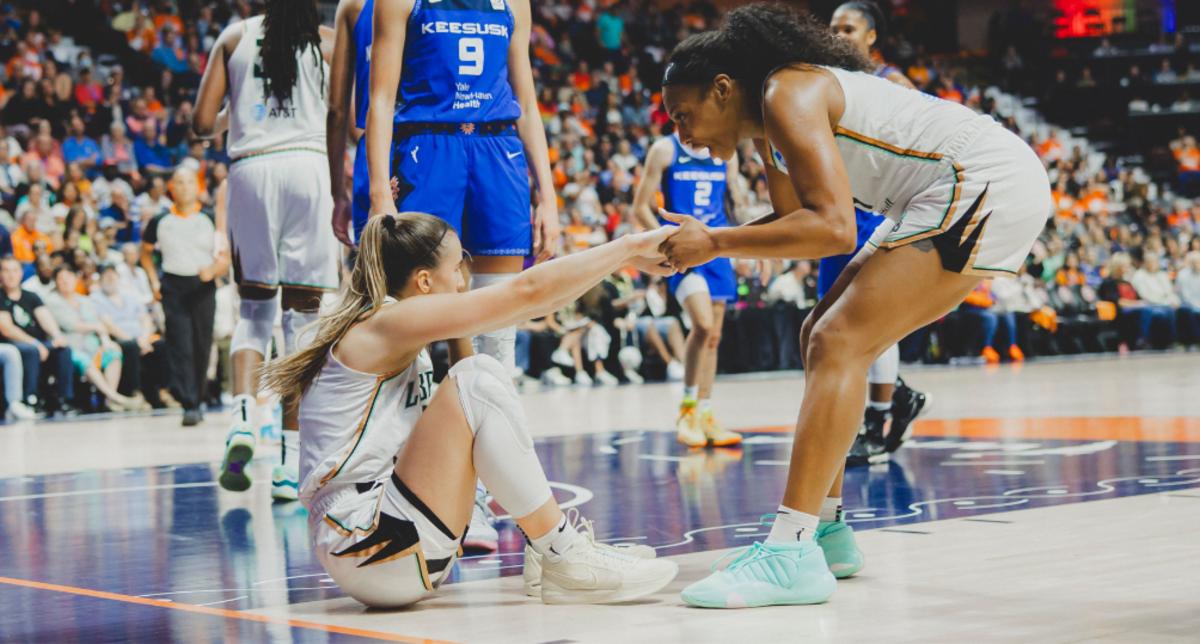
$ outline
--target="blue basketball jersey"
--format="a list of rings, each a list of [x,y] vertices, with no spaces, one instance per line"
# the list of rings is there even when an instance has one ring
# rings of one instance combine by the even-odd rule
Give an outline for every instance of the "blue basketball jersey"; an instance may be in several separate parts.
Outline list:
[[[505,0],[417,0],[408,23],[402,71],[395,115],[396,122],[442,122],[446,123],[512,121],[520,117],[520,109],[509,83],[507,62],[509,45],[514,25],[514,18]]]
[[[354,105],[356,128],[365,129],[369,103],[370,79],[370,54],[373,37],[373,12],[374,0],[365,0],[354,26],[353,30],[355,65]]]
[[[724,207],[727,173],[725,162],[710,155],[696,156],[697,152],[686,149],[675,135],[671,137],[676,150],[673,162],[663,173],[661,188],[664,198],[664,206],[667,211],[692,216],[709,226],[728,226]]]

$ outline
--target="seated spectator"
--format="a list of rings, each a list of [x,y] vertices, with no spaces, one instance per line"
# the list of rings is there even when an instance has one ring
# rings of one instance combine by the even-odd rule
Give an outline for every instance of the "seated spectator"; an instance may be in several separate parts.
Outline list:
[[[62,144],[63,159],[67,164],[78,163],[84,171],[90,171],[100,163],[101,159],[100,149],[96,141],[85,134],[85,124],[81,118],[76,116],[71,119],[69,131],[70,135]]]
[[[23,290],[35,294],[44,301],[55,289],[54,276],[57,266],[49,253],[42,252],[37,255],[34,265],[34,273],[20,285]]]
[[[92,234],[95,228],[95,220],[91,220],[84,214],[84,210],[80,206],[75,206],[68,211],[63,224],[63,233],[65,238],[70,240],[69,247],[79,249],[89,254],[95,251],[92,239]]]
[[[964,317],[978,321],[980,328],[976,341],[970,349],[978,352],[982,359],[991,365],[1001,362],[1001,350],[1015,362],[1024,361],[1024,353],[1016,343],[1016,323],[1014,311],[998,309],[991,291],[991,282],[985,280],[975,287],[960,306],[959,311]]]
[[[28,187],[27,195],[18,200],[14,214],[18,222],[22,219],[26,211],[33,211],[35,218],[35,229],[47,234],[57,229],[52,211],[51,196],[46,189],[45,183],[33,182]]]
[[[0,300],[0,338],[17,347],[22,356],[23,378],[23,397],[27,404],[32,404],[41,398],[44,410],[69,414],[76,413],[73,406],[75,377],[70,349],[54,318],[37,295],[21,290],[22,267],[14,258],[0,259],[0,285],[3,289],[3,296]],[[44,387],[51,377],[55,380],[53,389]],[[43,389],[48,395],[42,398]]]
[[[171,161],[169,152],[158,133],[153,121],[150,126],[145,127],[141,136],[134,141],[134,150],[137,163],[141,170],[153,174],[165,174],[171,171]]]
[[[109,409],[116,411],[137,410],[144,408],[140,397],[128,397],[118,393],[117,386],[120,381],[123,363],[121,349],[109,336],[90,299],[80,295],[76,289],[78,279],[74,271],[64,266],[57,269],[55,276],[56,290],[47,298],[45,305],[65,335],[71,351],[72,361],[78,375],[83,376],[104,396]]]
[[[133,204],[133,212],[135,220],[142,229],[155,217],[169,210],[172,204],[166,193],[166,184],[164,178],[155,176],[151,179],[148,190],[138,195]]]
[[[127,127],[118,121],[111,124],[109,135],[105,136],[101,146],[103,158],[106,164],[110,163],[114,165],[119,173],[129,176],[138,176],[138,165],[133,142],[127,137]]]
[[[817,299],[817,281],[812,266],[812,262],[807,260],[801,260],[792,263],[788,268],[771,282],[764,297],[767,303],[783,302],[792,303],[799,309],[810,309],[815,306]]]
[[[659,356],[666,365],[666,375],[668,380],[673,381],[683,380],[684,368],[683,363],[686,353],[685,337],[679,319],[673,316],[667,315],[668,297],[666,281],[653,276],[644,294],[645,307],[644,312],[636,321],[635,328],[638,335],[645,338],[646,342]]]
[[[100,175],[93,181],[92,190],[95,205],[102,216],[104,210],[112,206],[114,196],[118,191],[124,195],[126,204],[132,204],[134,197],[132,186],[120,176],[115,162],[106,159],[100,169]]]
[[[104,90],[101,84],[92,77],[92,70],[88,67],[83,67],[79,73],[79,79],[75,86],[75,100],[87,114],[94,114],[104,99]]]
[[[1114,304],[1118,312],[1119,319],[1128,325],[1127,338],[1132,339],[1135,348],[1145,348],[1150,345],[1151,333],[1156,321],[1166,328],[1167,345],[1173,342],[1176,336],[1175,314],[1173,309],[1163,306],[1156,306],[1146,302],[1128,279],[1132,266],[1132,260],[1127,253],[1114,253],[1109,261],[1108,276],[1101,285],[1098,294],[1100,299]]]
[[[0,343],[0,371],[3,375],[4,396],[6,409],[5,416],[5,421],[33,420],[39,418],[36,410],[25,403],[23,388],[24,383],[22,357],[20,351],[15,345],[8,343]]]
[[[1070,251],[1066,256],[1063,267],[1058,270],[1055,279],[1057,284],[1070,287],[1084,285],[1087,283],[1087,278],[1080,267],[1080,258],[1077,251]]]
[[[124,393],[141,391],[148,402],[154,407],[178,406],[165,388],[168,383],[165,360],[165,343],[157,333],[148,309],[131,294],[122,291],[120,275],[115,264],[104,264],[100,271],[100,288],[90,295],[90,299],[103,325],[111,338],[121,347],[124,365],[123,387],[117,388]]]
[[[145,307],[150,307],[154,302],[154,295],[148,275],[140,263],[140,249],[136,243],[130,242],[121,246],[122,264],[118,265],[118,269],[121,276],[122,290],[129,294]]]
[[[1162,58],[1159,69],[1155,74],[1154,78],[1155,82],[1162,83],[1169,83],[1174,82],[1178,79],[1178,75],[1173,68],[1169,58]]]
[[[1179,271],[1176,280],[1176,286],[1180,300],[1180,314],[1190,335],[1191,343],[1200,343],[1200,251],[1191,251],[1186,254],[1184,268]]]
[[[66,171],[65,163],[50,132],[42,132],[35,137],[29,146],[29,150],[22,158],[22,164],[26,169],[27,174],[30,165],[38,165],[42,172],[42,176],[52,189],[58,190]]]
[[[13,248],[13,257],[22,264],[32,264],[36,258],[36,252],[39,247],[46,253],[53,252],[54,248],[49,237],[38,229],[37,223],[39,218],[36,210],[31,208],[24,211],[19,217],[19,227],[12,233],[11,240]]]
[[[112,204],[100,211],[100,224],[102,228],[112,227],[115,231],[115,240],[122,243],[139,241],[142,236],[142,228],[138,219],[133,217],[133,206],[125,193],[117,190],[113,195]]]

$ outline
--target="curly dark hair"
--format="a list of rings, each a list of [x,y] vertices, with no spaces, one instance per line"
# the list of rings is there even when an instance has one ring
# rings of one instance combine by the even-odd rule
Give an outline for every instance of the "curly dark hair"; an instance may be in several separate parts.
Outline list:
[[[717,75],[723,73],[738,81],[745,89],[748,101],[755,106],[761,104],[763,83],[772,73],[782,67],[794,64],[824,65],[854,71],[865,71],[872,68],[872,64],[849,44],[834,36],[826,25],[816,20],[813,16],[776,3],[760,2],[739,7],[728,13],[720,29],[693,35],[683,41],[672,51],[663,77],[662,86],[709,84]]]
[[[290,101],[299,74],[297,56],[299,52],[310,49],[314,62],[320,66],[323,85],[324,73],[320,47],[321,43],[319,32],[320,20],[315,0],[267,0],[263,25],[263,38],[260,52],[261,60],[261,75],[264,81],[264,99],[274,97],[281,107]]]

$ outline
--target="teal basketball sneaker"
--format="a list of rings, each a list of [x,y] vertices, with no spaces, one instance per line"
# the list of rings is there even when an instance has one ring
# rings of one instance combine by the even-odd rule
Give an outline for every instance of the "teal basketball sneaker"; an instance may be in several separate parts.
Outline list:
[[[831,573],[838,579],[842,579],[850,577],[861,571],[864,565],[864,558],[856,543],[852,528],[844,521],[819,522],[815,540],[823,552]]]
[[[741,608],[777,605],[796,605],[822,603],[832,596],[837,583],[830,571],[820,546],[814,540],[791,544],[780,544],[757,542],[746,548],[730,553],[718,561],[718,565],[730,556],[737,556],[725,569],[715,570],[711,575],[685,588],[681,595],[684,602],[692,606],[708,608]]]

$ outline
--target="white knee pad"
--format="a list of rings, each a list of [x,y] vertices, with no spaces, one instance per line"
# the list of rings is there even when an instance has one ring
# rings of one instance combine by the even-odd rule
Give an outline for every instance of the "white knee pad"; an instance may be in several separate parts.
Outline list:
[[[892,345],[880,355],[870,367],[868,373],[868,383],[873,384],[894,384],[899,374],[899,369],[900,357],[898,345]]]
[[[320,318],[319,312],[305,312],[288,309],[282,311],[282,328],[284,340],[284,355],[290,355],[296,352],[298,348],[307,344],[312,338],[315,332],[315,327],[309,327]]]
[[[269,349],[280,300],[278,294],[270,299],[262,300],[242,299],[240,305],[240,315],[235,327],[230,349],[231,353],[236,353],[241,350],[251,350],[257,352],[265,358],[269,353]]]
[[[515,518],[527,516],[547,502],[552,496],[546,477],[535,452],[533,442],[527,427],[527,421],[509,374],[499,362],[490,356],[481,354],[459,361],[449,372],[458,388],[460,402],[474,436],[473,459],[477,474],[499,504]]]
[[[510,375],[515,371],[515,346],[516,330],[514,325],[500,329],[480,334],[474,340],[475,352],[489,355],[497,359],[507,370]],[[511,280],[516,277],[519,273],[501,273],[497,274],[477,274],[472,276],[472,289],[477,289]]]

